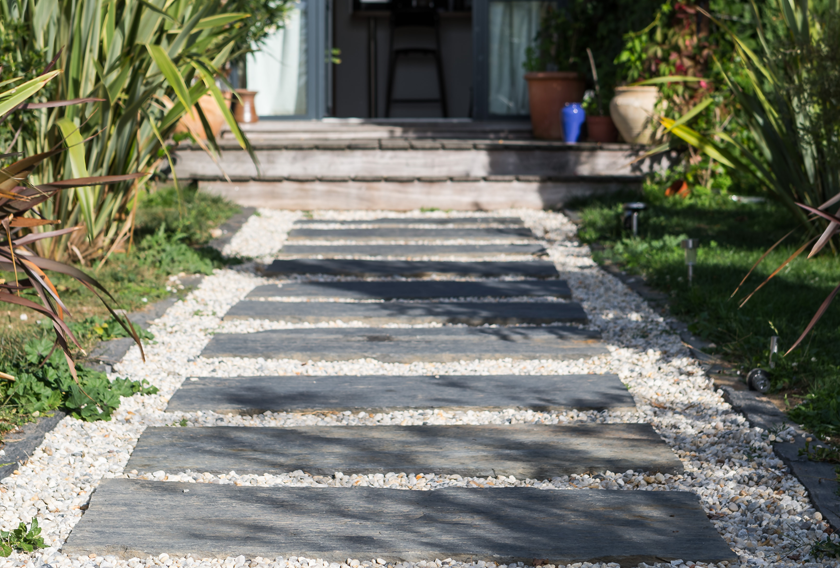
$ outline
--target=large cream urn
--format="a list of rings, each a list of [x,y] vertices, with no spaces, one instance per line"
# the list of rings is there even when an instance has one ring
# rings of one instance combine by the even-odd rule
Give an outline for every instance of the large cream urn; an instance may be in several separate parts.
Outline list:
[[[629,86],[616,88],[614,97],[610,103],[610,115],[622,137],[627,143],[648,145],[652,143],[654,131],[652,124],[655,106],[659,97],[658,86]]]

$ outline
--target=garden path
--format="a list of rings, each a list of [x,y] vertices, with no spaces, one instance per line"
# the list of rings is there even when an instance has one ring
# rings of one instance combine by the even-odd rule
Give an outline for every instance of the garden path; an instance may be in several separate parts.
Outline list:
[[[309,557],[342,564],[360,559],[381,564],[440,559],[528,563],[617,562],[622,565],[682,559],[709,562],[738,560],[707,517],[697,495],[689,491],[600,491],[576,487],[567,477],[582,474],[608,479],[629,470],[654,482],[683,472],[683,464],[651,425],[619,418],[635,410],[635,401],[615,373],[589,371],[578,373],[431,375],[384,373],[313,376],[190,376],[169,401],[168,412],[345,414],[371,417],[384,413],[425,413],[429,419],[384,425],[263,427],[226,426],[146,428],[125,468],[131,476],[103,480],[62,550],[68,555],[112,555],[128,558],[162,554],[203,557]],[[207,361],[296,360],[302,363],[374,360],[404,369],[406,365],[476,361],[480,365],[516,361],[575,361],[609,354],[605,343],[550,261],[544,260],[540,241],[519,219],[483,217],[479,226],[474,219],[429,223],[424,218],[358,222],[301,222],[292,230],[293,246],[264,270],[278,282],[260,286],[228,311],[200,355]],[[611,423],[507,424],[435,423],[441,410],[469,415],[511,408],[551,413],[613,413]],[[290,474],[316,482],[303,487],[177,482],[165,472],[190,472],[212,477]]]

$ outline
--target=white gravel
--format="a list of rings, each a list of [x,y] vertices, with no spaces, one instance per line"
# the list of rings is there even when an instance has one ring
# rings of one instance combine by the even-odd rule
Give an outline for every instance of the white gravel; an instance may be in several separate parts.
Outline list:
[[[369,360],[334,362],[223,358],[202,360],[199,354],[214,332],[231,327],[220,317],[255,286],[275,281],[248,272],[251,265],[215,272],[184,300],[177,303],[152,327],[156,340],[146,346],[147,362],[142,364],[136,346],[116,368],[115,375],[150,381],[161,390],[157,395],[125,399],[111,422],[85,423],[65,417],[22,467],[0,483],[0,530],[8,530],[37,515],[49,548],[31,553],[15,553],[0,562],[0,568],[80,567],[135,568],[156,566],[181,567],[377,568],[378,559],[350,559],[342,565],[304,558],[229,558],[224,560],[168,557],[125,560],[110,557],[70,558],[59,551],[101,478],[140,475],[123,470],[132,449],[146,425],[173,425],[185,419],[188,426],[231,424],[253,427],[267,426],[434,423],[441,424],[629,422],[650,422],[685,464],[685,474],[654,477],[644,472],[619,472],[596,476],[574,476],[543,480],[434,476],[425,472],[394,472],[385,476],[347,476],[313,477],[297,472],[272,476],[215,476],[190,472],[150,472],[152,478],[210,483],[236,483],[244,485],[363,485],[411,490],[429,490],[450,485],[529,486],[551,490],[682,490],[696,493],[714,525],[739,555],[743,566],[840,566],[838,561],[807,562],[811,542],[825,538],[828,527],[810,505],[804,489],[772,451],[768,431],[751,427],[727,404],[663,319],[622,283],[594,266],[587,247],[575,243],[573,226],[559,213],[511,210],[492,212],[492,216],[519,216],[550,245],[551,257],[590,317],[591,324],[601,330],[610,353],[580,361],[466,361],[455,363],[390,364]],[[433,409],[387,413],[270,413],[259,416],[223,416],[212,413],[164,413],[167,401],[182,382],[192,376],[215,376],[293,374],[312,375],[545,374],[590,372],[619,374],[637,400],[637,413],[564,412],[544,413],[512,409],[489,412],[458,412]],[[288,228],[302,214],[259,210],[225,248],[225,254],[268,260],[281,247]],[[399,564],[389,568],[518,568],[482,562],[472,564],[432,558],[427,562]],[[323,212],[314,212],[314,218],[329,220],[400,217],[392,212]],[[778,443],[787,443],[790,432],[772,432]],[[569,567],[614,567],[618,564],[574,564]],[[660,566],[696,566],[690,559]],[[428,215],[410,211],[406,216]],[[447,216],[437,211],[428,217]]]

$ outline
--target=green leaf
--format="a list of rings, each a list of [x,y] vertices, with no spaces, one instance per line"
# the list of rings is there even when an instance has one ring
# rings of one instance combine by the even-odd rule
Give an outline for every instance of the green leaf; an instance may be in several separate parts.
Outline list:
[[[666,76],[664,77],[659,77],[635,82],[630,84],[629,86],[640,86],[655,85],[674,82],[691,82],[708,81],[708,79],[702,77],[684,76]]]
[[[68,150],[69,160],[74,177],[81,178],[90,177],[87,169],[83,139],[78,127],[71,119],[64,117],[55,122],[61,131]],[[83,216],[85,220],[86,230],[89,240],[93,241],[96,237],[95,228],[95,190],[90,187],[82,187],[74,190],[80,202]]]
[[[0,116],[2,116],[16,107],[44,87],[49,81],[60,73],[59,69],[53,71],[26,82],[6,92],[0,93]]]
[[[169,84],[174,90],[177,97],[185,109],[191,107],[190,95],[185,82],[181,74],[165,50],[160,45],[151,45],[147,44],[147,48],[153,60],[162,73]]]
[[[231,13],[229,14],[220,14],[200,19],[196,25],[192,28],[192,32],[210,29],[221,26],[250,17],[250,14],[244,13]],[[182,31],[179,29],[174,29],[168,32],[174,34]]]

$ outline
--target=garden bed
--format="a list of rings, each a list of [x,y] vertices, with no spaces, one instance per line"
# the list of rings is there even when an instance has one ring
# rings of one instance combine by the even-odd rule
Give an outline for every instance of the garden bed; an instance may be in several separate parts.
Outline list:
[[[690,331],[708,342],[707,350],[729,361],[742,378],[751,368],[768,366],[770,336],[779,336],[782,354],[799,336],[815,312],[840,278],[840,266],[829,251],[809,260],[803,256],[792,262],[742,307],[738,305],[802,243],[799,232],[767,256],[736,294],[732,294],[761,255],[796,224],[786,209],[771,200],[755,203],[736,202],[728,195],[705,194],[684,199],[664,196],[664,188],[655,182],[647,182],[643,190],[648,209],[642,213],[638,238],[633,238],[622,228],[622,201],[639,200],[639,195],[611,196],[574,205],[580,222],[579,237],[594,248],[593,255],[600,264],[613,263],[626,272],[642,276],[650,287],[665,294],[671,314],[686,322]],[[840,441],[840,353],[836,348],[840,335],[840,307],[832,306],[802,345],[785,357],[777,356],[769,396],[796,422],[823,438],[829,435],[835,443]],[[680,242],[687,237],[701,240],[692,286],[687,283],[687,270]]]

